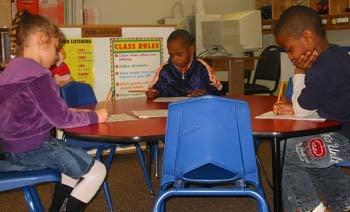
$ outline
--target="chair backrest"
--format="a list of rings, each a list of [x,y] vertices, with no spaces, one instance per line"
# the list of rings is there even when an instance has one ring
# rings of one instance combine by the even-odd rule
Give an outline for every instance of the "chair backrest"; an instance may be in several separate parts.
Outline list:
[[[85,106],[98,103],[93,90],[91,86],[88,84],[76,81],[72,81],[59,88],[61,96],[66,102],[69,107],[76,107]]]
[[[287,84],[287,88],[286,88],[284,97],[288,100],[290,101],[292,100],[293,90],[293,77],[290,77]]]
[[[255,84],[257,79],[258,80],[268,80],[273,81],[275,82],[273,90],[277,89],[280,78],[281,72],[280,57],[281,49],[277,46],[272,45],[267,47],[266,47],[261,54],[258,61],[253,80],[253,84]]]
[[[174,103],[169,105],[164,155],[163,170],[161,182],[161,186],[180,180],[183,174],[209,163],[219,166],[225,169],[239,174],[241,179],[257,185],[259,181],[255,158],[255,153],[252,135],[251,125],[248,105],[246,102],[230,99],[224,97],[205,96]]]

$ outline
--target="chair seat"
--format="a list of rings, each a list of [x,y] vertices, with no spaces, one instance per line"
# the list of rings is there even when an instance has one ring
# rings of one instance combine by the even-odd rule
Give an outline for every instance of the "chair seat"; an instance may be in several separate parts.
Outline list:
[[[133,143],[129,144],[121,144],[105,143],[89,141],[80,140],[76,139],[74,139],[68,138],[70,139],[66,139],[67,145],[71,146],[76,147],[82,148],[87,151],[100,148],[102,146],[114,146],[123,147],[127,147],[131,145],[133,145]]]
[[[5,172],[0,172],[0,191],[4,191],[23,187],[41,183],[50,182],[59,182],[61,174],[57,171],[52,169],[41,169],[39,170],[27,171]]]
[[[271,92],[270,88],[267,87],[267,86],[256,84],[245,84],[244,87],[244,92],[246,95],[253,94],[272,93]]]
[[[350,167],[350,161],[343,161],[341,162],[336,164],[336,166],[341,167]]]
[[[234,173],[223,168],[210,163],[208,163],[189,172],[185,173],[182,177],[182,179],[188,182],[197,183],[206,183],[210,184],[217,183],[222,183],[231,182],[236,180],[240,178],[240,176],[235,173]]]

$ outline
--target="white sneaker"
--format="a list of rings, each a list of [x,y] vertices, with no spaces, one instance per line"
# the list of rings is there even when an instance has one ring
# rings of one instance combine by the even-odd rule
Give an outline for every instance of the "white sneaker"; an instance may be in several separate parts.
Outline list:
[[[322,202],[318,205],[318,206],[313,209],[312,212],[324,212],[325,211],[327,207],[326,208]]]
[[[350,212],[350,205],[346,207],[343,209],[343,212]]]

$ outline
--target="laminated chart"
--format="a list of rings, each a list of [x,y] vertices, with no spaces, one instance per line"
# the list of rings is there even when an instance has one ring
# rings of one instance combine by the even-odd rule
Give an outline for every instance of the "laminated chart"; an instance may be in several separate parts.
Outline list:
[[[133,91],[138,90],[142,91],[147,90],[149,83],[158,67],[161,65],[161,61],[163,61],[162,43],[162,39],[157,37],[158,38],[111,38],[110,42],[111,44],[111,65],[112,75],[111,77],[116,99],[122,99],[140,97],[145,97],[145,92],[130,92]]]

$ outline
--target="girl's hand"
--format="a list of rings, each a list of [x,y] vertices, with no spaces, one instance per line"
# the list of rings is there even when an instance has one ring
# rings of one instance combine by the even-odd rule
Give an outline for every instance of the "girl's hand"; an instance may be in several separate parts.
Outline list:
[[[196,90],[189,91],[187,96],[188,96],[192,97],[205,95],[207,93],[206,90],[198,90],[200,89]]]
[[[146,91],[146,95],[147,99],[154,99],[158,97],[159,96],[159,92],[157,90],[153,89],[149,88],[151,89],[149,89]]]
[[[306,53],[302,55],[295,61],[294,62],[295,67],[296,65],[295,74],[302,74],[306,72],[312,65],[316,60],[318,56],[318,52],[316,51],[307,51]]]
[[[275,103],[273,107],[273,110],[276,115],[289,115],[294,114],[294,112],[293,107],[291,103],[283,102],[277,102],[279,103]]]
[[[108,113],[107,109],[103,108],[95,110],[96,113],[98,117],[98,123],[102,123],[107,121],[109,113],[108,115]]]

